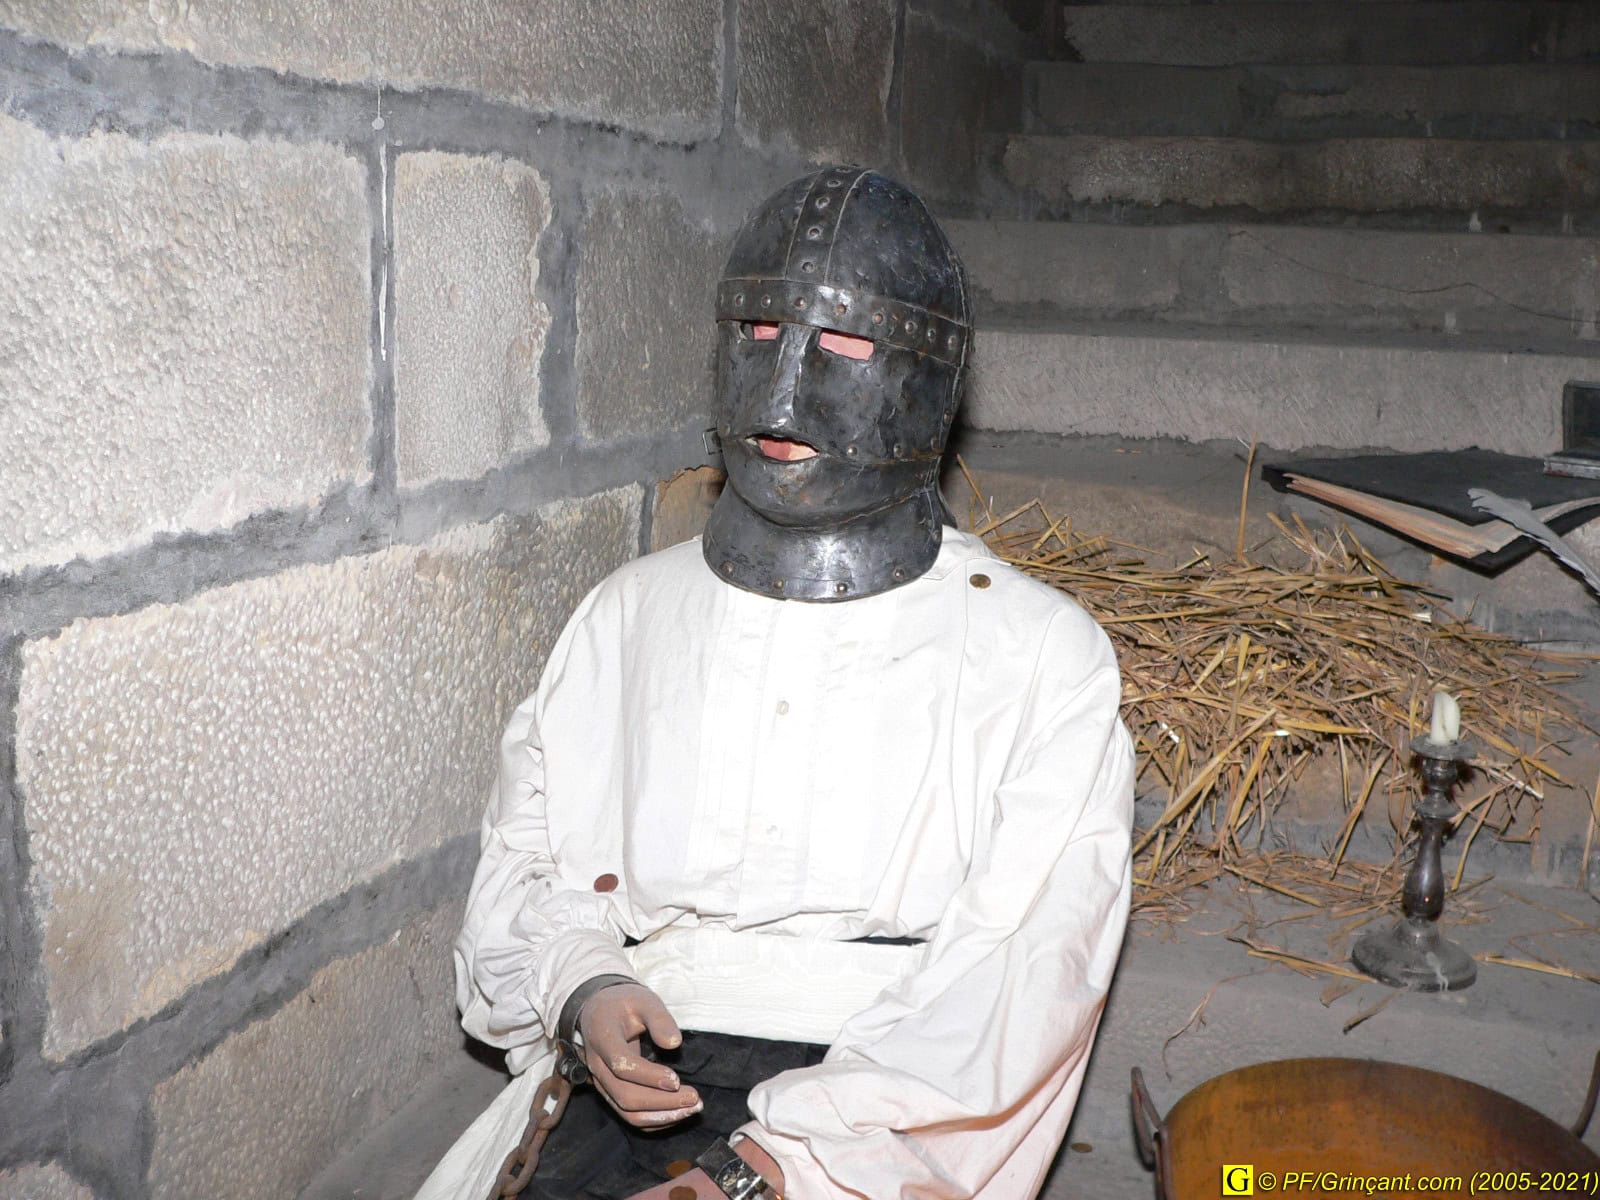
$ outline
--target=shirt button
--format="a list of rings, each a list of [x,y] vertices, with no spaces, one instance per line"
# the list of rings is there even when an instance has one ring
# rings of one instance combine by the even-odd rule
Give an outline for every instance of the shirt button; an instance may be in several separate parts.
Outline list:
[[[786,715],[790,709],[789,703],[785,700],[780,700],[777,705],[776,710],[779,716]]]

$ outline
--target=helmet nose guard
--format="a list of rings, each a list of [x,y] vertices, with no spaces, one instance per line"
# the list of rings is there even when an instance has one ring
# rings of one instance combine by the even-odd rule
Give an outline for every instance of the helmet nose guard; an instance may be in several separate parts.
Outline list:
[[[808,345],[817,336],[813,330],[790,325],[782,325],[780,331],[770,390],[770,412],[780,428],[793,428],[795,420],[795,403],[802,390]]]
[[[948,240],[919,198],[895,181],[861,168],[836,166],[792,181],[752,212],[737,236],[718,290],[717,406],[729,482],[709,521],[703,545],[708,565],[736,586],[777,598],[834,601],[871,595],[909,582],[932,566],[941,540],[937,469],[959,399],[971,341],[971,317],[964,272]],[[761,454],[755,434],[774,434],[811,444],[819,453],[803,461],[775,461]],[[819,347],[822,329],[872,340],[871,358],[858,362]],[[780,323],[779,339],[756,341],[745,333],[750,323]]]

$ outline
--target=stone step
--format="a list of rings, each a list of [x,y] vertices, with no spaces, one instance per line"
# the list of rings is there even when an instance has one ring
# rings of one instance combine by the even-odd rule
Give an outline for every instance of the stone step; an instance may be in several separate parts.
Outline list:
[[[463,1048],[445,1057],[435,1075],[414,1089],[403,1108],[325,1168],[300,1192],[297,1200],[410,1200],[452,1144],[510,1082],[510,1077],[499,1064],[503,1056],[491,1048],[464,1040]]]
[[[1244,499],[1244,546],[1253,559],[1299,570],[1303,558],[1275,532],[1273,517],[1331,531],[1346,526],[1397,578],[1417,582],[1483,628],[1526,642],[1600,648],[1600,609],[1581,582],[1540,551],[1493,575],[1466,568],[1388,530],[1305,498],[1277,493],[1261,481],[1259,468],[1293,456],[1268,443],[1258,446],[1254,478],[1245,490],[1247,443],[998,432],[972,428],[961,418],[942,482],[944,496],[964,529],[978,526],[986,510],[974,497],[969,475],[981,488],[990,513],[1007,514],[1038,499],[1053,520],[1066,518],[1081,536],[1106,536],[1136,548],[1135,558],[1166,568],[1203,556],[1225,563],[1236,554]],[[1526,843],[1473,842],[1473,864],[1501,876],[1575,887],[1586,875],[1600,881],[1600,843],[1590,837],[1591,783],[1600,771],[1600,742],[1571,739],[1558,768],[1564,782],[1549,782],[1539,825]],[[1333,844],[1343,827],[1342,785],[1336,773],[1298,781],[1298,801],[1283,831],[1298,845]],[[1392,845],[1386,816],[1358,826],[1348,852],[1386,862]],[[1581,710],[1600,714],[1600,672],[1580,673],[1565,688]],[[1566,538],[1587,561],[1600,563],[1600,519],[1570,531]]]
[[[1545,227],[1586,230],[1600,222],[1600,142],[1509,141],[1487,142],[1434,139],[1331,139],[1312,142],[1272,142],[1231,138],[1154,136],[1131,137],[1007,135],[999,147],[998,176],[1029,216],[1072,215],[1083,212],[1147,216],[1209,214],[1324,223],[1358,218],[1374,224]]]
[[[1349,4],[1328,0],[1180,5],[1163,4],[1069,4],[1062,7],[1060,56],[1076,61],[1168,64],[1182,66],[1229,66],[1242,63],[1443,65],[1579,61],[1600,57],[1600,9],[1581,2],[1517,2],[1513,0],[1411,0],[1403,3]]]
[[[1586,139],[1600,136],[1600,70],[1589,64],[1537,64],[1430,67],[1378,66],[1256,66],[1194,67],[1117,63],[1037,62],[1029,65],[1029,131],[1084,134],[1203,135],[1282,140],[1366,136],[1489,139]]]
[[[1574,353],[1575,342],[1554,350],[1531,344],[1516,350],[1477,339],[1368,334],[1361,340],[1191,327],[1152,328],[1149,324],[1047,322],[982,328],[977,341],[973,377],[964,411],[966,423],[977,429],[1204,441],[1234,438],[1287,450],[1306,448],[1381,448],[1400,452],[1477,446],[1519,454],[1541,454],[1561,444],[1560,401],[1565,382],[1600,377],[1600,352]]]
[[[1069,1149],[1062,1155],[1042,1196],[1150,1197],[1152,1182],[1137,1160],[1130,1120],[1129,1075],[1139,1065],[1158,1110],[1165,1115],[1182,1096],[1203,1082],[1244,1065],[1293,1057],[1367,1058],[1431,1069],[1489,1087],[1528,1105],[1565,1128],[1580,1112],[1600,1034],[1591,983],[1483,962],[1473,987],[1442,995],[1396,992],[1370,981],[1324,1004],[1323,991],[1339,977],[1319,972],[1300,975],[1255,956],[1225,935],[1236,932],[1342,966],[1351,940],[1336,930],[1337,920],[1268,894],[1217,884],[1190,897],[1193,914],[1176,922],[1133,923],[1129,934],[1068,1138]],[[1541,947],[1576,970],[1600,971],[1600,939],[1582,931],[1600,916],[1594,900],[1583,893],[1495,882],[1480,887],[1477,901],[1488,912],[1480,924],[1455,924],[1447,903],[1444,932],[1468,951],[1528,960],[1528,945],[1510,939],[1562,925],[1559,913],[1568,913],[1577,932]],[[1482,1163],[1439,1161],[1434,1173],[1468,1175]],[[1346,1022],[1386,1001],[1384,1007],[1345,1033]],[[1600,1130],[1592,1122],[1585,1144],[1600,1150]],[[1381,1147],[1371,1147],[1373,1173],[1379,1173]],[[1305,1167],[1319,1169],[1312,1150]]]
[[[1289,330],[1302,328],[1476,333],[1559,341],[1600,339],[1600,238],[1318,228],[1277,225],[1206,224],[1140,226],[1079,222],[952,221],[947,226],[969,272],[982,319],[1052,315],[1073,319],[1129,319]]]

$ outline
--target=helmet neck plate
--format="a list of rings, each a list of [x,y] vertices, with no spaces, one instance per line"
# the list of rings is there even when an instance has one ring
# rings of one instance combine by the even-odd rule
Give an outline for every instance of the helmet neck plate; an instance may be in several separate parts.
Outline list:
[[[935,563],[942,540],[941,506],[932,488],[845,522],[821,527],[798,527],[775,524],[750,508],[732,487],[726,487],[714,507],[703,536],[702,547],[706,564],[723,580],[742,589],[772,598],[816,602],[843,602],[886,592],[919,578]]]

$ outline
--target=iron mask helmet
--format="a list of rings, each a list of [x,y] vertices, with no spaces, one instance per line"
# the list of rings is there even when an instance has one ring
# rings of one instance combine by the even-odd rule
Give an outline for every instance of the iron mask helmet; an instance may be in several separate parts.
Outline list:
[[[736,238],[717,296],[717,419],[728,478],[702,539],[706,563],[729,583],[765,596],[812,601],[841,601],[873,595],[912,581],[930,568],[940,548],[942,507],[937,490],[939,464],[960,395],[972,330],[964,273],[950,242],[920,199],[905,187],[875,172],[849,167],[826,169],[788,184],[750,214]],[[870,340],[870,356],[861,360],[829,348],[843,342],[862,352],[861,338]]]

